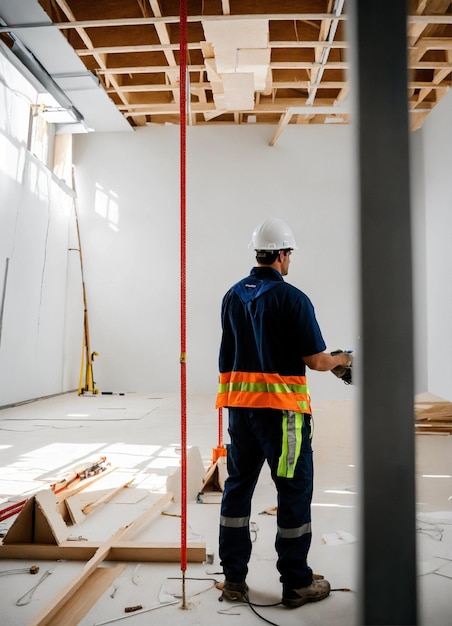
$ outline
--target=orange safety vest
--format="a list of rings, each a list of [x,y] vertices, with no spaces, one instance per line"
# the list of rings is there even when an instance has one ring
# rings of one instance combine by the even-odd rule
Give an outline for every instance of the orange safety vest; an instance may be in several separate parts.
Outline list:
[[[306,377],[297,375],[285,376],[275,373],[262,373],[234,371],[220,373],[216,407],[270,408],[311,414],[310,397]]]

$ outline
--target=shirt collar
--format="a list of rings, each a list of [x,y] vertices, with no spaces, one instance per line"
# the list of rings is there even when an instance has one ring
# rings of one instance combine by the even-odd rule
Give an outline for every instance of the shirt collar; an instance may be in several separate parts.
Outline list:
[[[271,267],[261,266],[256,266],[251,269],[250,275],[259,278],[263,279],[264,278],[272,280],[280,281],[284,281],[283,276],[275,269]]]

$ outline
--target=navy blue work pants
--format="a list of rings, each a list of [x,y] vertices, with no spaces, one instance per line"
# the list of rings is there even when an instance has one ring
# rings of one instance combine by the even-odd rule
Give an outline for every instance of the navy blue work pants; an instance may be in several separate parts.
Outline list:
[[[311,415],[303,414],[302,439],[302,451],[298,459],[293,478],[277,477],[278,462],[282,447],[282,426],[283,412],[279,410],[263,409],[229,408],[229,432],[231,441],[227,450],[227,461],[228,477],[225,484],[222,500],[219,539],[219,554],[226,580],[233,582],[245,582],[252,546],[249,524],[252,496],[263,464],[267,459],[277,491],[277,530],[275,546],[278,557],[277,564],[281,582],[294,590],[312,584],[312,571],[306,561],[311,542],[311,506],[313,486],[313,468],[311,438]]]

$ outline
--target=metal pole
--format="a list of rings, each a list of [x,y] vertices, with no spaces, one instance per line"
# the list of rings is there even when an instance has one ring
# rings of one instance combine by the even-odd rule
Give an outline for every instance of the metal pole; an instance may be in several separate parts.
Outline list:
[[[376,2],[353,0],[349,6],[353,85],[356,101],[356,117],[360,218],[361,318],[362,349],[360,415],[361,460],[361,504],[360,625],[416,625],[417,619],[415,501],[413,344],[410,198],[409,193],[409,133],[407,91],[407,6],[403,0],[381,0]]]

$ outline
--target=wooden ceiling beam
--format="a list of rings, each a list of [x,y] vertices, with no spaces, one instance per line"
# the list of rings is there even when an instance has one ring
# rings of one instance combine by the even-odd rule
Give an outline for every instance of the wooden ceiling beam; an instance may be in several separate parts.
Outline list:
[[[433,81],[424,84],[418,96],[418,102],[421,102],[427,98],[433,90],[435,94],[435,97],[437,101],[442,98],[445,93],[440,93],[437,91],[445,88],[450,87],[450,80],[447,84],[443,82],[448,76],[451,72],[451,68],[447,68],[445,69],[438,69],[434,71]],[[445,52],[449,62],[452,62],[452,49]]]
[[[160,41],[162,44],[167,45],[171,43],[171,41],[168,26],[166,23],[155,23],[155,28]],[[179,76],[174,74],[172,72],[168,74],[168,79],[173,87],[172,91],[175,102],[179,103],[180,99],[179,82]],[[164,49],[164,54],[170,67],[177,69],[178,65],[173,50]],[[148,0],[155,17],[162,17],[162,15],[159,0]]]
[[[410,69],[444,69],[448,68],[450,72],[452,68],[452,61],[427,61],[414,63],[410,66]]]
[[[315,112],[317,108],[321,109],[323,113],[344,113],[343,109],[333,105],[332,99],[323,99],[318,100],[319,104],[315,106],[307,106],[303,103],[300,104],[300,98],[283,98],[275,103],[263,102],[265,103],[255,104],[254,108],[249,110],[243,110],[242,113],[251,115],[261,113],[285,113],[288,108],[296,109],[297,114],[302,110],[307,113]],[[119,110],[126,111],[128,115],[140,113],[141,114],[154,115],[177,114],[179,110],[176,104],[154,104],[138,103],[126,107],[123,105],[118,105]],[[229,112],[226,110],[219,111],[216,107],[215,103],[191,103],[191,108],[194,113],[210,113],[215,112],[216,116]]]
[[[341,115],[349,113],[329,102],[328,104],[312,106],[300,105],[300,99],[285,99],[280,103],[267,103],[255,105],[254,109],[241,112],[246,115],[267,114],[284,114],[288,108],[287,103],[290,102],[289,107],[295,109],[295,113],[300,114],[339,114]],[[166,105],[162,104],[135,104],[130,106],[131,111],[122,105],[117,106],[127,116],[139,114],[146,115],[179,115],[179,107],[175,104]],[[191,103],[191,109],[193,113],[206,113],[210,115],[219,116],[229,111],[219,111],[214,103]],[[416,101],[410,112],[417,113],[430,112],[435,103],[424,102],[420,107],[416,107],[417,103]]]
[[[337,97],[334,103],[336,105],[338,105],[344,101],[345,101],[348,95],[349,91],[349,85],[347,84],[340,92]]]
[[[302,61],[298,62],[286,61],[278,61],[276,62],[271,62],[269,67],[273,70],[296,69],[309,69],[314,66],[317,62]],[[434,60],[430,61],[417,61],[410,64],[410,69],[438,69],[450,67],[452,68],[452,63],[445,61],[439,61]],[[340,69],[344,70],[350,68],[350,63],[346,61],[334,61],[328,60],[325,70],[336,69]]]
[[[61,30],[80,27],[85,28],[114,27],[165,24],[179,24],[179,16],[161,16],[151,17],[115,18],[94,19],[55,23],[52,25]],[[255,20],[261,17],[259,14],[235,14],[233,15],[224,13],[223,15],[187,15],[187,23],[214,21],[226,21],[249,20]],[[335,17],[334,15],[317,13],[294,13],[290,14],[266,14],[264,18],[273,21],[320,21]],[[347,16],[343,15],[340,19],[345,20]]]
[[[171,67],[166,65],[164,66],[143,66],[109,67],[96,70],[97,73],[102,74],[112,73],[113,74],[125,74],[154,73],[179,73],[179,67]],[[190,65],[186,68],[191,72],[199,72],[205,70],[205,65]]]
[[[123,85],[118,88],[119,91],[126,92],[153,92],[170,91],[174,88],[170,85],[164,84],[155,84],[151,85],[147,84],[141,85]],[[303,81],[274,81],[271,86],[275,89],[308,89],[310,82],[307,80]],[[343,81],[331,81],[323,82],[317,87],[320,89],[343,89],[347,84],[345,80]],[[190,91],[205,90],[212,90],[211,82],[194,82],[190,84]],[[112,93],[117,90],[114,88],[106,89],[106,93]],[[427,83],[423,83],[418,86],[426,86]]]
[[[67,30],[81,28],[97,28],[146,25],[154,25],[159,23],[170,24],[179,23],[179,16],[164,16],[160,17],[105,18],[103,19],[71,20],[67,22],[53,22],[12,24],[7,26],[0,26],[0,32],[14,30],[52,27],[62,30]],[[266,14],[265,18],[271,21],[302,21],[306,22],[313,21],[317,22],[335,18],[333,14],[323,13],[289,13],[287,14]],[[418,15],[412,14],[408,16],[408,24],[422,24],[443,25],[452,24],[452,14],[426,14]],[[260,18],[255,14],[234,15],[225,14],[221,15],[201,15],[187,16],[188,23],[216,20],[220,21],[253,20]],[[336,19],[345,21],[348,17],[344,14]]]
[[[116,66],[96,69],[96,73],[101,74],[105,74],[109,73],[116,74],[158,73],[172,72],[179,71],[178,68],[174,68],[166,65],[152,66],[146,65],[144,66],[126,66],[122,67]],[[270,62],[270,70],[310,69],[317,64],[314,62],[306,62],[302,61],[298,62],[278,62]],[[341,61],[328,61],[325,70],[349,69],[349,63]],[[433,62],[419,63],[415,66],[423,69],[449,67],[449,63]],[[204,72],[206,69],[204,64],[187,65],[190,72]]]
[[[410,82],[409,85],[410,88],[419,89],[427,89],[431,90],[446,89],[452,87],[452,80],[444,81],[444,80],[450,72],[450,69],[445,76],[443,74],[439,74],[434,78],[434,82],[432,83],[425,81],[418,81]],[[440,76],[444,76],[444,78],[439,79]]]
[[[111,46],[93,47],[92,44],[85,49],[76,49],[75,52],[80,56],[85,56],[104,53],[107,54],[112,54],[158,52],[164,52],[167,50],[179,50],[179,43],[175,44],[147,44],[137,45]],[[300,48],[309,49],[317,46],[321,46],[325,48],[331,48],[344,49],[348,48],[348,42],[344,41],[273,41],[268,43],[270,48],[281,49],[295,49]],[[198,50],[202,49],[202,42],[192,42],[187,44],[188,50]],[[59,2],[63,0],[56,0]]]
[[[312,69],[310,68],[320,65],[314,61],[270,61],[270,69],[274,70],[299,69]],[[344,61],[333,61],[329,60],[326,69],[345,69],[349,68],[349,63]]]
[[[270,146],[274,146],[278,137],[279,137],[284,129],[289,123],[293,115],[292,111],[289,108],[281,117],[279,122],[275,133],[269,143]]]
[[[133,85],[108,88],[104,91],[109,94],[118,92],[139,93],[147,93],[167,91],[173,91],[175,86],[162,84],[160,85]],[[411,81],[407,84],[410,89],[447,89],[452,87],[452,80],[446,81],[444,80],[452,70],[450,69],[439,74],[437,74],[433,83],[426,81]],[[273,84],[273,89],[308,89],[310,83],[307,79],[303,81],[287,81],[281,82],[275,81]],[[344,80],[340,81],[329,81],[318,84],[318,89],[339,89],[344,90],[347,86],[347,82]],[[211,91],[212,89],[210,82],[198,82],[189,84],[191,92],[197,95],[201,92]]]
[[[408,40],[410,44],[414,44],[418,39],[427,26],[425,22],[412,22],[408,24],[407,31]],[[426,9],[427,4],[429,0],[419,0],[415,11],[417,15],[422,15]]]
[[[452,39],[448,37],[423,37],[418,40],[419,45],[415,48],[421,48],[427,50],[452,50]],[[413,47],[410,48],[413,49]]]
[[[230,15],[230,4],[229,0],[222,0],[222,7],[223,15]]]

